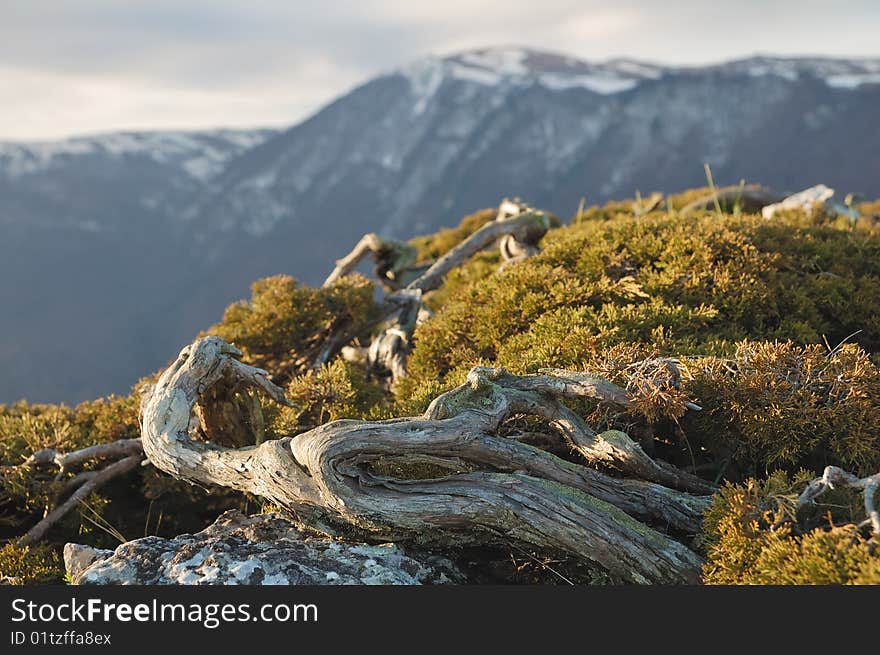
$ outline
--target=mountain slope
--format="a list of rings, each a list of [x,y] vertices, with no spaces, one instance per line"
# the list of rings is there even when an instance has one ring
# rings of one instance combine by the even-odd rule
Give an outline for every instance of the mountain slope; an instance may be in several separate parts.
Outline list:
[[[373,79],[288,130],[140,136],[112,135],[54,145],[0,144],[0,222],[7,237],[0,244],[0,301],[15,310],[0,315],[0,403],[24,396],[37,400],[75,400],[124,389],[139,376],[157,368],[195,332],[216,320],[227,303],[244,295],[254,278],[284,271],[316,284],[365,231],[405,238],[457,222],[462,215],[515,195],[567,218],[584,198],[590,204],[643,191],[680,189],[704,184],[703,162],[709,163],[719,184],[756,180],[785,192],[822,182],[839,190],[880,195],[880,133],[875,122],[880,101],[880,60],[785,59],[761,57],[701,68],[673,68],[627,60],[593,63],[516,48],[498,48],[423,60]]]
[[[0,403],[23,398],[74,401],[127,389],[140,376],[164,361],[173,342],[191,337],[193,326],[177,324],[169,293],[195,273],[184,243],[172,236],[186,206],[207,189],[228,159],[270,136],[270,130],[239,131],[224,130],[200,133],[150,133],[114,134],[49,143],[0,143],[0,301]]]
[[[717,181],[736,184],[743,178],[794,191],[821,181],[841,190],[880,195],[880,131],[875,129],[876,108],[880,106],[880,61],[852,61],[755,58],[706,68],[670,68],[624,60],[592,64],[550,54],[517,49],[495,49],[421,61],[368,82],[315,115],[232,162],[223,177],[220,193],[204,195],[193,209],[192,227],[205,256],[218,263],[237,257],[236,270],[218,269],[219,287],[244,295],[246,280],[284,270],[316,284],[332,262],[368,230],[399,237],[432,231],[475,209],[496,204],[501,197],[517,195],[566,217],[572,214],[583,197],[590,203],[641,192],[704,185],[703,162],[710,163]]]
[[[218,196],[205,200],[198,223],[259,238],[273,230],[315,221],[325,224],[329,212],[339,221],[353,208],[362,207],[380,231],[400,236],[430,229],[507,194],[517,194],[562,213],[570,213],[583,195],[593,202],[631,193],[636,187],[669,189],[703,182],[702,162],[710,162],[717,177],[737,182],[760,166],[766,184],[791,189],[817,181],[880,194],[880,132],[871,128],[880,102],[880,61],[795,60],[756,58],[707,68],[666,68],[629,61],[592,64],[548,54],[515,49],[497,49],[422,61],[372,81],[264,145],[264,155],[232,167]],[[826,159],[846,153],[848,160],[829,166]],[[804,167],[816,157],[820,164]]]

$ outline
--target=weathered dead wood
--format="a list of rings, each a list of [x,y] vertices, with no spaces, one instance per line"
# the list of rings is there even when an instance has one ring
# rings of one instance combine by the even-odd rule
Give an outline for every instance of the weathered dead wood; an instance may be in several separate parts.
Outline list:
[[[352,272],[362,260],[371,255],[374,259],[376,276],[386,289],[395,290],[401,288],[424,271],[427,267],[416,267],[417,249],[408,243],[382,237],[374,233],[370,233],[363,236],[349,254],[337,261],[334,269],[322,285],[326,288],[333,285],[342,277]]]
[[[632,206],[633,214],[637,217],[643,216],[659,208],[664,199],[664,195],[659,192],[652,192],[646,199],[639,196]]]
[[[239,386],[234,379],[230,379],[227,384],[218,384],[205,391],[195,408],[195,413],[199,421],[201,432],[211,435],[212,441],[220,445],[232,448],[261,443],[263,439],[264,421],[259,400],[255,392]]]
[[[650,481],[697,493],[713,493],[714,486],[694,475],[652,459],[643,451],[642,447],[623,432],[613,430],[597,435],[577,414],[555,399],[555,397],[588,398],[623,407],[629,406],[630,400],[623,389],[603,379],[556,369],[543,369],[548,375],[526,376],[513,376],[500,369],[476,367],[467,375],[470,385],[478,385],[488,381],[503,388],[534,393],[517,399],[524,403],[520,413],[543,417],[559,430],[572,446],[591,463],[605,465]],[[535,402],[535,393],[541,401]]]
[[[108,443],[91,446],[67,453],[57,451],[53,449],[43,449],[35,452],[23,463],[27,466],[42,466],[53,465],[58,466],[62,473],[73,467],[95,459],[114,458],[143,452],[141,439],[137,439],[123,439]]]
[[[53,526],[90,494],[111,480],[128,472],[143,460],[143,448],[141,438],[134,439],[121,439],[110,443],[98,444],[70,452],[60,452],[54,449],[44,449],[34,452],[21,466],[32,468],[57,466],[59,470],[55,480],[61,480],[64,474],[69,472],[76,467],[95,460],[104,460],[122,458],[99,469],[82,471],[64,482],[59,491],[57,501],[70,493],[69,497],[50,511],[18,541],[23,545],[32,544],[43,538],[48,531]]]
[[[714,210],[717,202],[722,207],[733,208],[736,204],[744,213],[755,213],[760,212],[764,206],[781,201],[786,196],[759,185],[746,185],[744,186],[730,186],[717,189],[715,193],[708,194],[690,203],[681,209],[679,213],[684,216],[700,211]]]
[[[559,458],[527,444],[498,436],[499,428],[509,418],[523,414],[542,416],[561,427],[562,434],[593,460],[629,472],[647,470],[650,475],[669,475],[672,467],[651,467],[624,433],[594,435],[580,419],[565,413],[554,395],[588,396],[601,401],[620,399],[620,390],[575,374],[557,383],[552,376],[514,376],[490,369],[475,369],[464,386],[436,398],[424,416],[380,421],[335,421],[295,436],[235,450],[193,440],[189,435],[191,411],[211,387],[233,378],[242,386],[257,386],[279,402],[286,402],[280,389],[269,383],[265,373],[240,363],[237,351],[221,339],[207,336],[188,346],[142,400],[143,447],[153,465],[177,477],[199,483],[221,485],[260,495],[284,507],[315,528],[359,538],[414,542],[438,547],[463,544],[518,545],[570,553],[571,557],[597,564],[618,578],[634,582],[699,582],[700,557],[663,531],[668,527],[693,534],[709,499],[642,479],[622,480]],[[677,474],[672,477],[686,488],[691,481]]]
[[[827,490],[837,487],[848,488],[862,491],[866,516],[865,525],[870,525],[874,535],[880,538],[880,511],[877,510],[874,499],[880,487],[880,472],[873,475],[861,478],[836,466],[827,466],[824,471],[822,476],[811,482],[798,498],[797,504],[798,508],[811,504],[816,498]]]
[[[143,459],[140,453],[126,457],[105,467],[91,475],[80,477],[81,485],[70,495],[68,499],[56,507],[19,539],[19,544],[24,545],[32,544],[42,539],[50,528],[93,492],[111,480],[133,470]]]
[[[422,308],[421,293],[420,289],[404,289],[386,298],[387,311],[384,325],[372,340],[367,352],[367,362],[369,370],[374,374],[381,376],[389,375],[392,381],[398,380],[406,375],[406,362],[412,346],[412,336],[419,319]]]
[[[499,206],[496,219],[482,227],[434,263],[416,265],[417,250],[409,244],[381,237],[373,233],[364,236],[349,254],[336,262],[336,266],[324,283],[324,287],[330,286],[349,273],[365,258],[372,255],[376,263],[376,276],[389,293],[384,300],[385,310],[378,329],[369,346],[360,353],[349,349],[348,359],[364,359],[370,371],[379,377],[397,381],[406,374],[406,360],[411,349],[412,336],[422,304],[421,295],[437,287],[450,271],[466,262],[469,258],[497,241],[503,258],[501,269],[539,253],[538,243],[551,225],[547,214],[530,208],[518,200],[504,199]],[[328,337],[310,367],[316,370],[349,345],[356,335],[337,331]]]
[[[523,260],[539,252],[538,244],[550,225],[549,218],[545,213],[530,209],[526,205],[505,199],[500,206],[496,220],[482,227],[431,265],[425,272],[401,290],[389,295],[386,301],[389,307],[388,316],[385,326],[372,340],[367,359],[370,369],[380,375],[389,375],[393,383],[406,375],[406,361],[412,346],[412,337],[421,304],[421,295],[437,287],[451,270],[463,264],[476,253],[498,240],[503,260],[502,268]]]
[[[538,244],[546,231],[536,230],[522,234],[519,239],[515,234],[505,234],[498,242],[500,252],[503,260],[500,271],[511,265],[529,258],[540,252]],[[499,205],[496,222],[509,220],[531,209],[527,204],[522,202],[517,198],[512,201],[506,198]]]
[[[448,273],[465,262],[484,248],[505,236],[510,236],[519,244],[536,245],[550,228],[550,218],[545,212],[530,209],[508,218],[497,219],[483,226],[432,264],[430,268],[418,278],[406,286],[407,289],[418,289],[424,293],[437,288]]]

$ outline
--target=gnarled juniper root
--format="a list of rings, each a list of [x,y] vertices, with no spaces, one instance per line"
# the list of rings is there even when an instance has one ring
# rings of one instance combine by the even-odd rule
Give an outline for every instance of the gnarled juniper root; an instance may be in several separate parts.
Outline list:
[[[281,390],[268,380],[265,372],[241,363],[239,351],[218,337],[205,337],[186,347],[142,400],[143,449],[155,467],[192,482],[222,485],[259,495],[281,505],[315,528],[362,538],[412,542],[435,546],[512,544],[569,553],[571,557],[597,564],[618,578],[637,583],[698,583],[701,557],[660,529],[693,534],[697,530],[712,487],[699,479],[652,460],[622,432],[595,434],[580,417],[560,403],[558,397],[587,397],[619,405],[628,403],[626,392],[602,379],[561,371],[543,375],[515,376],[498,369],[474,368],[466,384],[436,398],[423,416],[371,422],[350,420],[334,421],[298,435],[234,449],[190,438],[192,408],[212,385],[231,383],[257,388],[278,402],[287,403]],[[556,457],[538,448],[497,435],[503,422],[514,415],[533,415],[548,421],[586,460],[637,478],[624,480]],[[407,469],[421,474],[396,476]]]

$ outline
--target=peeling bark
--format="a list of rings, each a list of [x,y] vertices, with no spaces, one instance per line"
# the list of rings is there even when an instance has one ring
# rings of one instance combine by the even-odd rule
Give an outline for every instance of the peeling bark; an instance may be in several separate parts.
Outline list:
[[[607,382],[578,374],[515,376],[493,369],[474,368],[466,384],[435,399],[424,416],[372,422],[347,420],[332,422],[295,436],[235,449],[193,440],[189,433],[191,413],[213,386],[235,380],[238,386],[258,388],[280,403],[286,403],[282,391],[267,380],[266,373],[237,361],[240,353],[217,337],[205,337],[186,347],[154,387],[145,394],[142,405],[143,447],[150,461],[160,469],[185,480],[234,488],[268,498],[317,529],[367,540],[398,541],[438,547],[462,545],[512,545],[566,552],[573,558],[600,566],[618,579],[640,583],[698,583],[701,557],[664,530],[694,534],[709,499],[701,494],[711,487],[676,469],[653,462],[622,432],[594,434],[582,420],[559,403],[557,396],[588,397],[621,405],[626,393]],[[640,476],[635,479],[619,479],[498,434],[503,421],[523,413],[544,418],[589,461]]]

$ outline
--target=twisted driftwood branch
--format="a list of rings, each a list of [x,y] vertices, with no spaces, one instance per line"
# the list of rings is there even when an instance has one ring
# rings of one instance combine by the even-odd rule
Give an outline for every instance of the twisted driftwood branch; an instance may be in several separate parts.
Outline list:
[[[880,473],[861,478],[836,466],[826,466],[822,476],[811,482],[798,498],[797,504],[798,508],[811,504],[816,498],[827,490],[839,487],[855,489],[863,492],[864,505],[867,517],[865,523],[871,526],[874,535],[880,538],[880,514],[875,505],[874,499],[880,487]]]
[[[19,539],[20,545],[27,545],[32,544],[42,539],[50,528],[81,502],[85,500],[90,494],[109,481],[130,471],[139,465],[142,460],[141,455],[131,455],[109,465],[97,472],[92,476],[87,476],[84,481],[65,502],[58,506],[49,513],[38,523]]]
[[[44,449],[35,452],[23,463],[28,466],[42,466],[53,465],[58,466],[62,473],[75,466],[94,459],[120,457],[143,452],[141,439],[123,439],[108,443],[95,445],[68,453],[59,452],[53,449]]]
[[[504,388],[543,394],[540,403],[530,404],[524,413],[542,417],[558,428],[574,449],[579,452],[591,463],[604,465],[668,486],[698,493],[712,494],[714,486],[698,477],[650,458],[639,445],[623,432],[612,430],[598,435],[574,412],[553,397],[578,398],[591,398],[623,407],[631,404],[625,390],[603,379],[558,369],[542,369],[551,375],[515,376],[498,369],[474,367],[468,375],[470,384],[478,384],[482,378],[489,379]]]
[[[234,378],[237,384],[259,387],[278,402],[286,402],[280,389],[271,384],[263,371],[241,364],[236,350],[217,337],[206,337],[186,347],[142,400],[143,447],[152,464],[176,477],[200,483],[221,485],[260,495],[284,507],[317,529],[364,539],[401,540],[435,546],[478,545],[513,545],[567,552],[572,558],[597,564],[620,579],[641,583],[698,583],[701,560],[693,551],[661,530],[695,534],[709,498],[673,489],[651,479],[620,479],[565,460],[518,441],[497,436],[503,421],[524,414],[546,417],[591,461],[613,464],[618,470],[674,479],[683,488],[703,486],[669,467],[651,466],[647,457],[624,433],[593,434],[580,418],[564,409],[554,395],[586,397],[619,403],[621,391],[606,382],[581,376],[513,376],[494,369],[473,369],[466,384],[435,399],[423,416],[372,422],[347,420],[332,422],[298,435],[233,450],[189,437],[193,408],[212,387]]]

